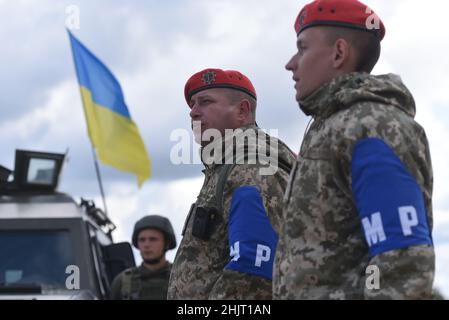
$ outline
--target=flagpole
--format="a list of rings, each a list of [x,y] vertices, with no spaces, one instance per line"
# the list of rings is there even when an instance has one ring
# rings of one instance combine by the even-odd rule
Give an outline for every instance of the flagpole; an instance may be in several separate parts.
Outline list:
[[[100,171],[98,163],[98,160],[96,156],[95,150],[93,146],[91,146],[92,148],[92,153],[93,155],[96,172],[98,182],[102,198],[104,209],[106,216],[108,216],[108,211],[107,209],[105,196],[103,187],[102,182]]]

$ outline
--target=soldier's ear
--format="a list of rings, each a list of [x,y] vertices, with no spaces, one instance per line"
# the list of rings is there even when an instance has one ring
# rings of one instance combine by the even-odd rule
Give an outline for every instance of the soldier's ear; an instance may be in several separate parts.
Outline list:
[[[246,120],[251,117],[250,116],[252,111],[251,110],[251,105],[248,99],[242,99],[240,102],[238,112],[239,120],[245,121]]]
[[[340,38],[335,41],[334,47],[333,58],[333,67],[336,69],[341,69],[345,66],[349,64],[350,61],[349,61],[351,53],[351,49],[350,45],[345,39],[341,38]]]

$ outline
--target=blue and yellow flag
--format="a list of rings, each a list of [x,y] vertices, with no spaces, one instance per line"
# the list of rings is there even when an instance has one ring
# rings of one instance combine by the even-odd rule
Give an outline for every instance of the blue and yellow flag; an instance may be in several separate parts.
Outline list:
[[[124,100],[123,92],[119,83],[114,76],[102,62],[68,31],[70,39],[76,71],[80,87],[89,136],[99,158],[104,164],[109,165],[123,171],[130,172],[137,176],[139,188],[150,176],[150,160],[144,144],[136,125],[131,118],[130,114]]]

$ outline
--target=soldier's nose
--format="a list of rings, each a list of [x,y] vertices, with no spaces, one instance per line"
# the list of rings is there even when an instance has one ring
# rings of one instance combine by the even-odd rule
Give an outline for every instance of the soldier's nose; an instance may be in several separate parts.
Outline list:
[[[193,105],[190,112],[190,116],[192,120],[197,120],[200,116],[201,114],[198,107],[195,105]]]
[[[285,69],[288,71],[294,71],[295,67],[294,66],[294,60],[295,56],[292,56],[292,57],[287,63],[285,66]]]

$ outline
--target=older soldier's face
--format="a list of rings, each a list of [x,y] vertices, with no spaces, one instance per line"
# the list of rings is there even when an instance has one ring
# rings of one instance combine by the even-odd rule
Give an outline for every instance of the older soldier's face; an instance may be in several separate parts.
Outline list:
[[[200,144],[200,139],[199,134],[203,135],[206,129],[217,129],[223,136],[225,129],[235,129],[240,127],[240,123],[237,118],[238,112],[238,104],[232,104],[227,92],[228,89],[213,88],[202,91],[192,96],[189,105],[191,109],[190,114],[192,122],[192,127],[195,134],[196,141]],[[196,125],[201,124],[201,131]]]
[[[297,52],[286,65],[286,69],[293,72],[293,80],[295,81],[296,97],[297,102],[307,97],[324,84],[328,82],[334,77],[333,60],[333,48],[326,39],[326,30],[319,27],[313,27],[303,31],[299,36],[297,40]]]

